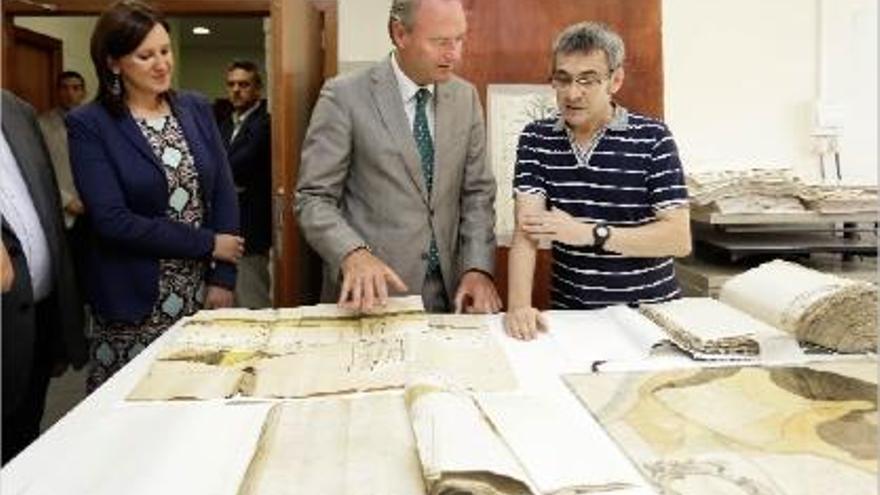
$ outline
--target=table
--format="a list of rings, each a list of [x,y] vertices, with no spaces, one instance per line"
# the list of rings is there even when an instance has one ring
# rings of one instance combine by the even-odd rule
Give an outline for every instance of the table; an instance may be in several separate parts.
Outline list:
[[[97,495],[107,493],[146,494],[235,494],[255,448],[265,416],[273,401],[235,399],[195,402],[184,401],[149,403],[125,401],[125,397],[146,370],[160,349],[180,329],[179,325],[172,328],[58,422],[0,472],[0,486],[3,494],[80,494]],[[519,392],[545,397],[576,410],[580,421],[592,428],[601,428],[587,411],[574,397],[559,378],[562,373],[590,371],[596,363],[607,362],[626,367],[626,363],[649,364],[647,354],[661,331],[631,308],[616,307],[597,311],[547,312],[552,332],[530,342],[515,341],[503,333],[501,315],[489,316],[490,332],[501,344],[519,381]],[[668,367],[700,365],[682,356],[665,356],[658,365]],[[654,493],[646,482],[642,486],[614,493],[630,495]],[[608,462],[628,462],[621,451],[609,452]],[[621,332],[622,325],[635,331]]]

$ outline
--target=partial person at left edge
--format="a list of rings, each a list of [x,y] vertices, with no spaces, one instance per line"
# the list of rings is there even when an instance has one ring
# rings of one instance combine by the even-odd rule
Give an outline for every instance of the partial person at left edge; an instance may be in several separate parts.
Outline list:
[[[79,369],[87,362],[87,346],[83,328],[82,304],[75,283],[73,267],[65,236],[58,191],[49,156],[33,108],[4,89],[2,93],[2,135],[0,139],[0,213],[2,217],[2,245],[0,249],[0,273],[2,282],[2,463],[8,462],[38,437],[50,377],[62,374],[70,364]]]
[[[236,264],[244,252],[244,241],[239,235],[239,212],[230,169],[209,101],[201,96],[171,89],[174,62],[168,26],[160,12],[137,0],[123,0],[110,6],[97,21],[91,40],[91,56],[99,82],[96,100],[71,112],[66,118],[74,179],[89,218],[90,234],[86,265],[88,270],[87,295],[95,316],[87,389],[94,390],[178,320],[203,308],[231,307],[236,279]]]

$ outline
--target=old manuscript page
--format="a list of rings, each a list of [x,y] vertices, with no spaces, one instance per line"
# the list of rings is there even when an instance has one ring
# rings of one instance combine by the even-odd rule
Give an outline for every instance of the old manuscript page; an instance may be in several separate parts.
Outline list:
[[[417,495],[425,493],[415,445],[403,399],[400,395],[379,393],[345,398],[328,397],[288,402],[275,406],[264,429],[258,448],[238,495],[281,495],[320,494],[349,495],[375,494],[390,495]]]
[[[430,376],[462,388],[476,390],[511,390],[516,383],[505,354],[488,330],[484,316],[442,315],[429,317],[424,312],[420,296],[390,299],[388,304],[374,312],[363,314],[341,309],[331,304],[250,312],[246,310],[201,312],[182,324],[177,336],[162,352],[130,398],[134,400],[203,399],[230,397],[238,393],[244,396],[274,398],[296,398],[398,388],[414,377]]]
[[[483,391],[503,391],[516,389],[516,380],[503,349],[489,331],[485,315],[441,314],[428,315],[429,330],[414,334],[413,350],[414,354],[409,375],[411,380],[428,379],[451,384],[458,388]]]
[[[556,402],[548,398],[517,394],[502,394],[482,393],[477,396],[479,407],[522,466],[540,494],[551,494],[611,492],[632,487],[647,487],[646,483],[635,467],[621,452],[600,426],[581,410],[572,410],[566,406],[570,403]]]
[[[532,493],[524,471],[502,440],[493,429],[470,396],[463,393],[453,393],[430,383],[408,385],[405,398],[429,495],[438,495],[448,493],[477,493],[483,495],[524,495]]]

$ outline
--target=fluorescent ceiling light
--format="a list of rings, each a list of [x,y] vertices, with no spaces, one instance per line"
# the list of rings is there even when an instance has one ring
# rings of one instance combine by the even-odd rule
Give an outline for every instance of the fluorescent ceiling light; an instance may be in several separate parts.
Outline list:
[[[196,35],[207,35],[211,33],[210,29],[204,26],[197,26],[192,28],[192,33]]]

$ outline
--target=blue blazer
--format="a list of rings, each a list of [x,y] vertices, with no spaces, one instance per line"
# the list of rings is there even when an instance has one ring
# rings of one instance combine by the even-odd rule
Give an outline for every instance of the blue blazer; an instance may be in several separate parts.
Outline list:
[[[89,300],[99,317],[109,321],[137,322],[149,314],[158,297],[159,260],[171,258],[211,259],[215,233],[237,234],[239,230],[239,211],[229,165],[210,105],[205,98],[191,93],[179,92],[169,98],[172,111],[180,123],[197,170],[205,212],[203,224],[198,228],[170,220],[166,215],[169,193],[163,167],[130,114],[115,118],[101,103],[93,102],[71,112],[66,119],[72,168],[77,189],[85,206],[92,233],[86,261],[86,284]],[[236,274],[234,264],[213,261],[206,275],[206,283],[234,289]]]

